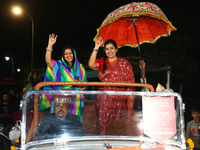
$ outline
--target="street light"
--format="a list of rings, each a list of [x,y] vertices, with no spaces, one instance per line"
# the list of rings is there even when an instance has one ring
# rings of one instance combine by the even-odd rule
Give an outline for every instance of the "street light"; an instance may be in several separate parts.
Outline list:
[[[17,72],[20,72],[22,70],[19,68],[17,68]]]
[[[34,40],[34,21],[32,17],[29,13],[23,11],[20,7],[16,6],[14,8],[13,6],[12,12],[16,15],[24,14],[28,16],[30,18],[32,25],[32,37],[31,52],[31,71],[33,68],[33,54]]]
[[[13,78],[14,70],[14,59],[13,59],[10,57],[6,56],[5,59],[6,61],[10,61],[11,59],[12,65],[12,69],[11,67],[12,71],[11,69],[11,75]]]
[[[22,11],[19,7],[13,7],[13,13],[17,15],[20,15]]]

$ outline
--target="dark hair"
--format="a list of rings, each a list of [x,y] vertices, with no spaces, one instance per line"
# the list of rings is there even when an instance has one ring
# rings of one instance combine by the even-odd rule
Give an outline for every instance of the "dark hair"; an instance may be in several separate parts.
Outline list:
[[[118,48],[117,43],[112,39],[110,39],[106,41],[104,45],[104,51],[106,46],[106,45],[111,44],[109,43],[113,44],[113,46],[117,49]]]
[[[118,47],[115,41],[111,39],[110,39],[106,41],[104,45],[104,50],[103,59],[104,57],[103,68],[102,72],[104,75],[105,70],[107,69],[106,60],[107,57],[105,53],[106,45],[111,44],[117,49]],[[117,56],[118,56],[118,55],[117,54]]]
[[[196,113],[194,112],[200,113],[200,112],[199,108],[196,107],[191,109],[191,113]]]
[[[69,68],[70,68],[70,66],[68,62],[65,58],[64,56],[65,54],[65,50],[67,49],[71,49],[71,50],[73,54],[72,67],[73,67],[75,61],[75,57],[74,48],[71,46],[65,46],[62,51],[62,57]]]
[[[1,95],[1,101],[4,95],[8,95],[10,98],[10,96],[9,92],[3,92]]]

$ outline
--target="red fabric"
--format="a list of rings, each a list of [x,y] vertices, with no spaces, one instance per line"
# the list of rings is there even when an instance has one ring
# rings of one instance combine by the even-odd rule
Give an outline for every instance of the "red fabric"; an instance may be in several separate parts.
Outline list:
[[[98,37],[102,37],[104,42],[109,39],[111,39],[115,40],[118,46],[126,46],[137,47],[136,33],[133,21],[133,18],[129,17],[131,18],[123,18],[106,25],[107,26],[102,27],[97,34]],[[169,36],[171,31],[175,30],[173,26],[161,20],[153,18],[146,16],[140,16],[140,17],[136,19],[136,28],[139,41],[140,44],[145,43],[152,43],[156,42],[156,40],[163,36]]]
[[[22,112],[17,112],[16,115],[13,120],[15,124],[19,119],[20,121],[22,118]]]
[[[94,68],[100,71],[98,72],[102,72],[103,68],[104,59],[102,58],[98,59],[96,61],[96,68]],[[109,63],[108,59],[106,57],[106,65],[110,64]]]
[[[128,110],[133,110],[134,105],[135,97],[131,96],[119,95],[98,95],[97,98],[97,106],[96,104],[98,123],[101,135],[105,135],[106,127],[111,121],[119,119],[128,119]],[[127,60],[122,58],[119,58],[113,62],[109,63],[107,59],[106,63],[107,61],[107,70],[106,68],[104,75],[102,72],[103,66],[102,68],[103,63],[103,59],[100,59],[96,60],[97,67],[95,68],[99,70],[99,78],[101,82],[119,82],[121,83],[126,82],[131,83],[135,83],[134,74],[132,68],[130,64]],[[135,88],[115,87],[99,87],[98,90],[101,91],[135,91]]]

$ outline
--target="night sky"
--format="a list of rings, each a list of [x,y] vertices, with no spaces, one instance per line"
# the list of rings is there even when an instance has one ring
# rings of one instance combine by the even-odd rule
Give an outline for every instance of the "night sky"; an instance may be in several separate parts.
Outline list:
[[[52,57],[56,60],[61,58],[61,49],[66,45],[71,45],[76,49],[79,61],[86,66],[90,55],[94,45],[93,39],[96,34],[96,30],[108,14],[123,5],[133,2],[132,0],[103,0],[99,1],[93,0],[30,0],[5,0],[0,2],[0,29],[1,33],[0,40],[0,63],[2,70],[0,77],[0,79],[10,75],[11,63],[5,61],[3,56],[8,55],[14,59],[15,65],[14,63],[15,68],[26,66],[30,67],[31,51],[31,21],[26,15],[14,16],[11,11],[11,7],[16,4],[19,5],[28,13],[33,17],[35,25],[34,50],[34,68],[47,68],[44,59],[46,48],[48,41],[48,34],[53,33],[58,34],[57,42],[54,47],[53,55]],[[187,41],[191,47],[191,52],[194,57],[190,59],[195,59],[196,64],[200,65],[199,40],[200,33],[198,19],[200,14],[198,4],[194,1],[186,1],[162,0],[160,1],[149,1],[159,6],[168,18],[177,29],[177,31],[171,32],[172,36],[177,34],[182,37],[186,37]],[[191,84],[192,88],[197,91],[198,86]],[[199,67],[196,76],[199,76]],[[190,69],[181,71],[190,72]],[[165,40],[171,39],[167,37]],[[152,48],[156,43],[152,44]],[[177,62],[179,58],[177,55]],[[136,49],[132,50],[136,52]],[[194,77],[196,79],[200,79],[195,77]]]

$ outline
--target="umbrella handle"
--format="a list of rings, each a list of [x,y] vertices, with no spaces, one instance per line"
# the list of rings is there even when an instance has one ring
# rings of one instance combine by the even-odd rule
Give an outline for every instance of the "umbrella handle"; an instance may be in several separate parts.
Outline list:
[[[138,48],[139,53],[140,57],[141,61],[142,59],[142,55],[139,43],[138,34],[137,32],[136,21],[138,19],[134,18],[133,17],[133,21],[135,29],[136,37]],[[143,81],[141,82],[145,83],[145,79],[144,70],[143,66],[141,66],[142,76]]]
[[[145,83],[145,73],[143,65],[141,65],[141,73],[142,83]],[[143,60],[141,56],[140,58],[141,62]]]
[[[137,18],[133,18],[132,20],[133,20],[135,32],[137,44],[138,45],[138,49],[141,59],[142,59],[140,46],[139,43],[138,35],[137,31],[136,22]]]
[[[142,79],[143,79],[142,83],[145,83],[145,78],[143,65],[141,69],[142,73]]]

